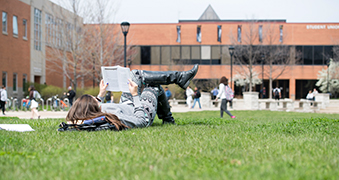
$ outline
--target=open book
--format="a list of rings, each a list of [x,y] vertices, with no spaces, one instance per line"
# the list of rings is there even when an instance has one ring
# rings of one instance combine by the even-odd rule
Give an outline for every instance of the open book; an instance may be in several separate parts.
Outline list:
[[[119,66],[102,66],[101,68],[103,79],[105,84],[108,83],[108,87],[106,89],[107,91],[120,92],[129,92],[128,79],[130,79],[130,69]]]

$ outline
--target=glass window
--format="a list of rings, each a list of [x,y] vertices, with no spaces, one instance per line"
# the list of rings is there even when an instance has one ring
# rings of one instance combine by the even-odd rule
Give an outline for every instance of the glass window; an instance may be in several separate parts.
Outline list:
[[[312,65],[313,63],[313,46],[304,46],[303,57],[303,64],[306,65]]]
[[[18,25],[17,16],[13,16],[13,23],[12,21],[13,25],[13,35],[16,35],[17,37],[18,33]]]
[[[237,41],[240,42],[241,42],[241,25],[238,25],[237,32]]]
[[[211,46],[201,46],[201,59],[209,59],[207,60],[211,59]]]
[[[13,76],[13,91],[16,92],[17,90],[17,73],[14,73]]]
[[[23,31],[24,29],[23,33],[23,37],[26,38],[27,38],[27,20],[25,19],[23,19]]]
[[[221,42],[222,28],[221,24],[220,26],[219,24],[217,27],[217,41],[220,42]]]
[[[141,64],[150,64],[151,62],[151,47],[149,46],[141,46]]]
[[[6,12],[2,12],[2,31],[5,33],[7,33],[7,13]]]
[[[282,44],[283,40],[283,25],[280,25],[279,30],[280,28],[280,35],[279,42],[281,42]]]
[[[40,52],[41,48],[41,12],[40,10],[35,8],[34,11],[34,46],[35,50],[39,50]]]
[[[23,80],[22,83],[23,81],[22,88],[23,86],[23,91],[27,90],[26,89],[27,80],[27,76],[25,73],[23,76]]]
[[[201,50],[200,52],[201,46],[192,46],[191,49],[191,56],[192,54],[191,58],[194,59],[201,59]]]
[[[191,59],[191,47],[189,46],[182,46],[181,53],[181,59]]]
[[[61,19],[57,19],[57,39],[56,37],[57,41],[57,46],[59,46],[59,48],[62,44],[62,31],[63,33],[62,29],[63,23]]]
[[[177,38],[176,42],[179,42],[180,44],[181,40],[181,26],[177,26],[176,29],[177,27]]]
[[[6,87],[7,87],[7,72],[3,72],[2,75],[2,85]]]
[[[314,46],[314,64],[317,65],[322,65],[323,63],[323,46]]]
[[[324,46],[324,64],[326,64],[328,59],[333,58],[333,46]]]
[[[303,46],[296,46],[295,49],[295,54],[296,64],[303,64]]]
[[[201,25],[198,25],[197,28],[197,42],[201,43]]]
[[[258,34],[259,32],[259,42],[262,43],[262,37],[263,39],[262,32],[263,31],[262,28],[264,26],[260,25],[259,25]]]

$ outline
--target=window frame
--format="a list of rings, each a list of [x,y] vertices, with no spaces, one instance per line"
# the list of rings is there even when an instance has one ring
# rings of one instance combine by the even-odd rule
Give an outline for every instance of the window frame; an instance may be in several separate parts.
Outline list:
[[[24,30],[23,35],[23,39],[27,40],[27,19],[23,19],[23,28]]]
[[[8,75],[6,71],[3,71],[2,74],[2,86],[3,84],[6,88],[7,87],[7,83]],[[4,74],[5,76],[5,84],[4,81]]]
[[[40,51],[41,51],[41,17],[42,11],[36,8],[34,8],[34,49]]]
[[[8,13],[4,11],[2,11],[2,15],[1,19],[2,23],[2,33],[7,35],[8,33]],[[4,19],[4,13],[6,15],[5,22]]]
[[[26,88],[27,83],[26,85],[27,81],[27,74],[23,74],[23,78],[22,87],[22,92],[25,92]]]
[[[12,88],[14,93],[17,93],[18,91],[18,74],[17,73],[13,73],[13,88]]]
[[[242,40],[241,36],[242,30],[242,25],[238,25],[237,28],[237,42],[241,43],[241,38]]]
[[[18,16],[14,15],[13,14],[12,25],[13,31],[13,35],[14,37],[18,37],[19,33],[18,24]],[[16,27],[16,33],[15,30],[15,25]],[[15,24],[15,20],[16,18],[16,22]]]

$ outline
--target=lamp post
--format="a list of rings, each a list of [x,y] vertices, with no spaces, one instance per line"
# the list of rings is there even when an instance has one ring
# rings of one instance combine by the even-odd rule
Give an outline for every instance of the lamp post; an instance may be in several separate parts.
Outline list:
[[[327,68],[328,66],[327,71],[327,93],[330,93],[329,88],[329,69],[330,63],[330,59],[328,59],[327,62]]]
[[[263,53],[261,54],[262,62],[261,60],[262,70],[262,90],[264,86],[264,64],[265,54]]]
[[[95,53],[92,53],[93,65],[93,89],[95,86]]]
[[[235,47],[231,46],[229,48],[229,52],[231,59],[231,63],[230,61],[231,67],[231,74],[230,72],[231,78],[231,82],[230,80],[231,84],[231,88],[233,88],[232,80],[233,74],[232,70],[233,72],[233,60],[234,48]]]
[[[124,36],[124,67],[126,67],[126,37],[129,30],[130,23],[126,22],[122,22],[121,25],[122,32]]]

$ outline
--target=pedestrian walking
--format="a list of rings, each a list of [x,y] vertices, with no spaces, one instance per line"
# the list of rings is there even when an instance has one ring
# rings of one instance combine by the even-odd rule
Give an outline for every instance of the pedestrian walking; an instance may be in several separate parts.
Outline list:
[[[192,102],[193,98],[191,97],[195,94],[194,93],[193,91],[190,87],[189,85],[186,89],[186,103],[190,109],[192,106]]]
[[[41,98],[40,94],[39,92],[35,90],[34,86],[31,86],[29,89],[29,97],[31,106],[31,110],[32,114],[31,119],[35,118],[34,117],[34,113],[35,114],[39,117],[37,118],[40,119],[40,115],[37,109],[38,108],[38,104],[37,100]]]
[[[70,86],[69,85],[68,90],[67,97],[69,101],[70,107],[73,105],[73,100],[76,95],[75,91],[71,89],[73,88]]]
[[[211,91],[212,95],[212,100],[216,99],[217,94],[218,96],[219,91],[217,87],[216,87]]]
[[[192,108],[193,109],[196,103],[197,101],[199,105],[199,109],[201,109],[200,99],[201,95],[201,94],[198,87],[195,87],[194,96],[194,100]]]
[[[3,115],[5,115],[5,108],[6,110],[5,106],[7,102],[7,94],[6,87],[4,86],[2,86],[0,94],[1,98],[0,96],[0,106],[2,110]]]
[[[228,86],[228,80],[224,75],[222,78],[221,76],[219,88],[219,92],[216,98],[216,102],[220,97],[221,101],[220,111],[220,115],[221,119],[223,117],[223,113],[226,112],[231,118],[235,118],[227,109],[227,104],[228,102],[231,103],[233,99],[234,94],[232,89]]]

